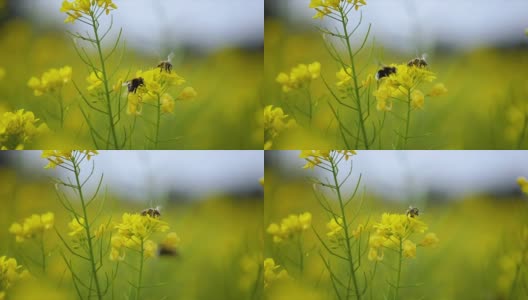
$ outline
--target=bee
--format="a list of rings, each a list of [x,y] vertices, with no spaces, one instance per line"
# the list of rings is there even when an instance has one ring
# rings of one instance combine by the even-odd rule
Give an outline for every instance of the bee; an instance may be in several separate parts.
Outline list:
[[[387,77],[392,74],[395,74],[397,70],[396,67],[385,66],[379,70],[378,71],[375,76],[376,80],[379,80],[383,78],[383,77]]]
[[[406,215],[412,218],[417,217],[415,216],[419,216],[419,209],[411,206],[410,205],[407,211],[406,210]]]
[[[425,67],[428,65],[426,61],[426,56],[424,53],[421,57],[417,57],[409,61],[407,64],[410,67],[414,66],[417,67],[421,67],[419,68]]]
[[[148,208],[143,210],[140,214],[143,216],[147,216],[147,215],[153,218],[159,218],[161,217],[160,208],[158,207],[154,208]]]
[[[174,57],[174,53],[172,51],[168,56],[166,61],[161,61],[157,66],[159,69],[160,67],[160,73],[163,71],[165,71],[170,74],[173,67],[172,63],[172,58]]]
[[[178,257],[179,255],[179,253],[177,249],[173,247],[170,247],[166,245],[162,244],[159,245],[158,255],[161,256],[167,256]]]
[[[127,82],[126,84],[128,88],[128,92],[131,93],[136,93],[137,89],[141,86],[144,85],[144,79],[141,77],[137,77],[139,78],[135,78]]]

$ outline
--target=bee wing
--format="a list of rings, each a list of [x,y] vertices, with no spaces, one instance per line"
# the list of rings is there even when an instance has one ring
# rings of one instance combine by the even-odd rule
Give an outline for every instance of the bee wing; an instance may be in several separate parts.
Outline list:
[[[175,55],[174,52],[171,52],[168,56],[167,61],[170,63],[172,63],[172,59],[173,59]]]
[[[429,55],[426,53],[422,53],[421,58],[426,61],[428,61],[428,59]]]

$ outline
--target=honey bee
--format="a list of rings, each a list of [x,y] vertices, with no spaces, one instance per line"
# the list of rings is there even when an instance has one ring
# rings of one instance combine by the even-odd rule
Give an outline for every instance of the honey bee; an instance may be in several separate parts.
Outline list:
[[[178,257],[179,255],[179,253],[177,249],[173,247],[170,247],[166,245],[162,244],[159,245],[158,255],[161,256],[167,256]]]
[[[148,208],[143,210],[140,214],[143,216],[147,216],[147,215],[153,218],[159,218],[161,217],[160,208],[158,207],[154,208]]]
[[[139,78],[135,78],[127,82],[126,84],[128,88],[128,92],[131,93],[136,93],[137,89],[141,86],[144,85],[144,79],[141,77],[137,77]]]
[[[412,218],[417,217],[415,216],[419,216],[419,209],[411,206],[410,205],[407,211],[406,210],[406,215]]]
[[[417,57],[409,61],[407,64],[410,67],[414,66],[415,67],[421,67],[419,68],[425,67],[428,65],[426,61],[426,56],[424,53],[421,57]]]
[[[379,70],[378,71],[375,76],[376,80],[379,80],[383,78],[383,77],[387,77],[392,74],[395,74],[397,70],[396,67],[385,66]]]
[[[173,67],[172,63],[172,58],[174,57],[174,53],[172,51],[168,56],[166,61],[161,61],[157,66],[159,69],[160,67],[160,73],[163,71],[165,71],[170,74]]]

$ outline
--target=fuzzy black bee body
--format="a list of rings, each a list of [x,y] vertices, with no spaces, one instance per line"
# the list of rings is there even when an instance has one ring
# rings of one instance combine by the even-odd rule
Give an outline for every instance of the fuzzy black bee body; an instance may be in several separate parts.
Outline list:
[[[411,206],[409,206],[409,208],[406,213],[409,217],[413,218],[417,216],[419,216],[419,209]]]
[[[140,213],[143,216],[147,216],[147,215],[153,218],[160,218],[161,216],[161,212],[160,214],[159,208],[148,208],[144,210]]]
[[[376,74],[376,80],[379,80],[383,78],[383,77],[387,77],[391,75],[391,74],[395,74],[397,70],[396,67],[384,66],[386,67],[381,68]]]
[[[141,86],[144,85],[144,80],[142,77],[138,77],[133,79],[127,83],[129,93],[136,93],[137,89]]]

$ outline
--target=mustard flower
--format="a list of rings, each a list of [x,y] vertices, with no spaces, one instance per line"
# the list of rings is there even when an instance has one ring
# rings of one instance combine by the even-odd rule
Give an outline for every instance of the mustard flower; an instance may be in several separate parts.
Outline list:
[[[192,87],[189,86],[184,88],[178,97],[178,99],[183,100],[191,100],[197,97],[197,93],[193,87]]]
[[[157,252],[157,245],[151,240],[146,240],[144,243],[144,249],[143,254],[145,258],[151,258],[155,256]]]
[[[74,159],[75,156],[79,154],[84,156],[88,160],[99,153],[95,150],[43,150],[41,157],[46,159],[50,162],[44,168],[48,169],[49,168],[54,168]]]
[[[15,258],[9,258],[5,256],[0,256],[0,297],[3,292],[4,296],[5,296],[8,289],[12,287],[15,283],[21,279],[26,278],[28,274],[27,270],[22,270],[22,266],[18,264]]]
[[[40,119],[36,118],[32,112],[21,109],[15,112],[5,112],[0,119],[0,150],[23,150],[25,145],[31,142],[37,136],[47,133],[49,130],[45,123],[40,122]]]
[[[103,76],[102,72],[91,72],[87,78],[86,79],[86,80],[88,84],[87,90],[95,94],[102,93],[103,91]]]
[[[163,95],[161,98],[161,112],[164,113],[172,113],[174,110],[175,102],[173,98],[168,94],[163,94]]]
[[[70,231],[68,234],[70,237],[74,238],[83,236],[85,229],[85,222],[84,218],[80,217],[78,218],[73,218],[68,224]]]
[[[318,12],[312,17],[315,19],[322,19],[326,16],[333,13],[338,13],[340,10],[343,11],[347,10],[346,5],[352,5],[356,11],[362,6],[366,5],[366,0],[311,0],[309,7],[314,9]]]
[[[144,216],[138,214],[134,214],[124,213],[122,216],[122,221],[114,227],[118,230],[118,234],[123,237],[130,239],[135,237],[141,240],[145,240],[152,234],[158,232],[166,232],[169,228],[168,224],[158,218],[154,218],[148,215]]]
[[[281,266],[276,264],[273,258],[266,258],[264,261],[264,288],[268,288],[272,282],[282,279],[289,278],[288,273],[287,271],[283,269],[279,271],[278,270]]]
[[[341,68],[336,74],[336,79],[337,77],[338,81],[336,85],[339,87],[347,87],[352,81],[352,76],[349,74],[352,74],[352,70],[351,68],[347,68],[346,70],[343,68]]]
[[[420,220],[418,216],[411,216],[407,214],[395,214],[383,213],[380,222],[373,224],[375,231],[369,238],[369,249],[368,259],[372,261],[379,261],[383,259],[383,252],[385,248],[400,250],[404,258],[412,258],[416,257],[416,243],[410,239],[417,234],[422,234],[426,232],[428,228],[426,224]],[[419,245],[426,247],[433,247],[437,245],[439,241],[435,233],[428,233]]]
[[[11,225],[9,229],[9,232],[15,235],[17,242],[22,242],[27,239],[31,239],[42,235],[46,231],[53,228],[54,222],[54,214],[51,212],[40,215],[34,214],[30,217],[26,218],[21,224],[16,222]]]
[[[282,85],[282,90],[286,93],[291,91],[297,89],[304,87],[312,81],[320,77],[321,65],[319,62],[314,62],[308,65],[304,64],[300,64],[296,67],[292,68],[289,75],[283,72],[279,73],[279,74],[276,78],[277,82]]]
[[[161,248],[175,250],[179,245],[181,241],[180,237],[175,232],[172,232],[168,233],[164,240],[160,243]]]
[[[329,231],[327,232],[327,236],[330,237],[334,237],[340,232],[343,230],[343,220],[341,217],[337,217],[337,219],[334,217],[333,216],[329,222],[328,222],[326,226]]]
[[[111,10],[117,9],[117,7],[112,0],[73,0],[73,2],[66,0],[63,1],[60,11],[65,13],[69,16],[63,21],[66,23],[74,23],[78,19],[84,16],[89,17],[94,16],[99,9],[103,9],[108,16]]]
[[[273,107],[273,105],[269,105],[264,108],[264,126],[265,144],[264,149],[267,150],[271,149],[274,140],[279,134],[285,130],[296,126],[296,123],[294,119],[287,119],[290,117],[284,113],[280,107]]]
[[[528,180],[524,177],[519,177],[517,180],[517,182],[521,190],[524,194],[528,194]]]
[[[418,89],[419,86],[436,80],[436,75],[431,71],[425,67],[403,64],[397,65],[393,64],[390,66],[395,68],[397,71],[379,79],[379,86],[373,93],[377,101],[377,109],[380,111],[388,111],[392,110],[392,100],[395,99],[403,100],[405,102],[410,101],[410,104],[413,109],[422,109],[424,105],[425,96],[423,92]],[[443,84],[436,84],[432,89],[428,96],[439,96],[448,92]]]
[[[352,156],[357,154],[355,150],[302,150],[299,156],[307,161],[303,168],[308,168],[312,169],[320,164],[324,162],[330,162],[335,156],[340,155],[346,160],[347,160]]]
[[[72,75],[72,68],[69,66],[65,66],[59,69],[53,68],[43,73],[40,78],[36,77],[31,77],[27,84],[29,88],[33,89],[35,96],[41,96],[48,93],[54,93],[60,90],[63,86],[71,81]]]
[[[273,240],[276,244],[300,234],[304,231],[308,230],[311,226],[312,216],[310,212],[306,212],[298,215],[291,214],[287,217],[281,220],[280,224],[274,223],[270,224],[267,229],[267,233],[273,236]]]

